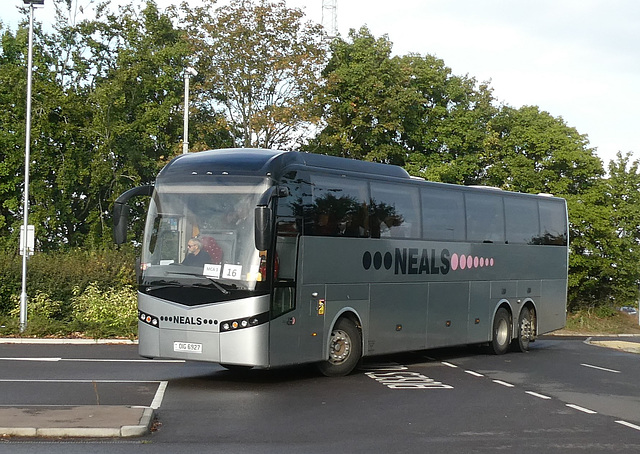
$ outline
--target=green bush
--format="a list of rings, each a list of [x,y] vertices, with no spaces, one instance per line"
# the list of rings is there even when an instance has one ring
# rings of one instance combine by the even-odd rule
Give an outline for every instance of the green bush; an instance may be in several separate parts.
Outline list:
[[[38,291],[35,296],[28,299],[27,306],[27,329],[22,334],[28,337],[37,337],[66,336],[70,335],[71,325],[66,321],[61,320],[61,309],[63,305],[61,301],[53,300],[45,293]],[[19,320],[20,316],[20,297],[14,294],[11,298],[12,307],[8,316],[1,317],[0,335],[15,335],[20,332]]]
[[[15,295],[20,295],[21,291],[21,265],[22,261],[20,256],[16,253],[12,254],[6,251],[0,250],[0,315],[7,315],[11,307],[11,298]]]
[[[73,319],[79,329],[92,337],[127,337],[134,338],[137,334],[137,314],[136,291],[132,286],[124,286],[117,288],[105,290],[100,289],[97,283],[91,283],[81,292],[79,287],[75,288],[76,294],[73,299]]]
[[[40,291],[37,291],[35,296],[28,299],[27,306],[27,315],[28,319],[36,317],[40,317],[59,320],[63,304],[61,301],[51,299],[49,295]],[[16,295],[12,295],[11,300],[13,308],[9,312],[10,317],[19,317],[20,313],[20,298]]]
[[[105,336],[132,337],[136,335],[134,252],[132,248],[124,248],[120,250],[88,250],[74,249],[44,253],[37,253],[28,259],[27,274],[27,328],[23,336]],[[0,250],[0,335],[16,335],[20,334],[19,325],[22,266],[22,257],[16,253]]]
[[[48,295],[51,299],[62,303],[60,314],[62,319],[69,318],[73,309],[71,300],[74,296],[74,289],[79,288],[81,292],[91,283],[95,283],[102,289],[136,285],[134,269],[135,255],[132,248],[124,248],[120,250],[87,250],[75,249],[36,254],[29,258],[27,269],[27,293],[30,297],[40,292]],[[19,254],[0,250],[0,315],[7,315],[13,306],[12,299],[21,292],[22,258]]]

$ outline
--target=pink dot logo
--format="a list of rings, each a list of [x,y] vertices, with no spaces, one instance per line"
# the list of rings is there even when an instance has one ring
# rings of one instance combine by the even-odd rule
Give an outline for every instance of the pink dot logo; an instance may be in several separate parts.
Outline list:
[[[469,270],[474,269],[488,267],[493,267],[495,263],[494,258],[476,256],[469,254],[461,254],[453,253],[451,256],[451,270],[455,271],[469,269]]]
[[[451,257],[451,267],[453,271],[457,270],[459,265],[459,258],[456,252]]]

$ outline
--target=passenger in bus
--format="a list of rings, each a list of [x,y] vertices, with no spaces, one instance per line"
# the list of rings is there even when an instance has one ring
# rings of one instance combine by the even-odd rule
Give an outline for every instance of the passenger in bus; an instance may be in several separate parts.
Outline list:
[[[212,263],[211,258],[207,251],[203,249],[201,240],[195,237],[194,237],[189,240],[187,245],[188,253],[184,260],[183,259],[182,265],[193,266],[203,266],[208,263]]]

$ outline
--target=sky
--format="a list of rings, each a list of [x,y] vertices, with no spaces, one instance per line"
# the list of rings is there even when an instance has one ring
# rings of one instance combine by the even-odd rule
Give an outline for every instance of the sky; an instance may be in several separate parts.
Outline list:
[[[366,25],[376,38],[386,34],[394,45],[393,51],[397,56],[412,53],[433,55],[443,60],[455,75],[474,77],[478,82],[489,81],[496,99],[501,103],[517,108],[526,105],[534,105],[556,117],[561,117],[570,126],[587,135],[590,143],[605,165],[619,153],[633,152],[633,159],[640,159],[640,130],[637,111],[640,99],[640,0],[336,0],[338,34],[345,38],[350,30]],[[322,23],[323,0],[285,0],[288,6],[302,9],[310,20]],[[20,17],[15,6],[23,5],[23,0],[2,0],[4,6],[0,18],[9,27],[15,29]],[[35,21],[51,22],[54,12],[51,0],[45,0],[46,4],[35,12]],[[180,1],[155,0],[161,8]],[[129,2],[126,0],[112,0],[113,4]],[[198,4],[200,0],[189,0],[190,5]],[[77,0],[85,6],[89,0]]]

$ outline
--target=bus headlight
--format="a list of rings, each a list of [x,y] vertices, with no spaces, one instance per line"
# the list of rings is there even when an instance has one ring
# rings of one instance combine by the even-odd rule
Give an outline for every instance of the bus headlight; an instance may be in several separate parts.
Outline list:
[[[231,320],[224,321],[220,324],[220,328],[221,332],[226,332],[253,327],[260,325],[269,321],[269,312],[264,313],[249,317]]]
[[[138,319],[139,321],[157,328],[158,326],[159,328],[159,320],[157,317],[138,310]]]

